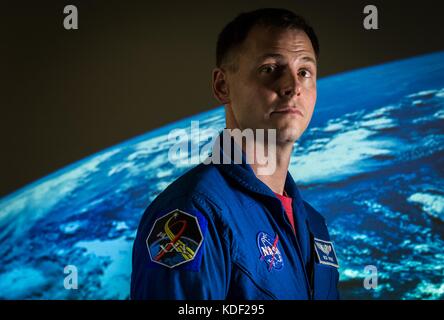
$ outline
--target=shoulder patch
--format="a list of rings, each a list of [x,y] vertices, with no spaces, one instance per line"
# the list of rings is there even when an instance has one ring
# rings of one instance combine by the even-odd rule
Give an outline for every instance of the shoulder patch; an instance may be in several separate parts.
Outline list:
[[[314,247],[320,264],[328,265],[334,267],[339,268],[339,266],[337,258],[333,244],[331,241],[327,241],[315,238],[314,239]]]
[[[198,271],[202,255],[200,248],[203,243],[205,234],[207,227],[207,222],[201,213],[197,211],[186,212],[179,209],[176,209],[160,216],[155,221],[147,237],[146,242],[150,258],[150,262],[151,266],[161,265],[170,268],[174,268],[182,265],[181,270],[189,270]]]

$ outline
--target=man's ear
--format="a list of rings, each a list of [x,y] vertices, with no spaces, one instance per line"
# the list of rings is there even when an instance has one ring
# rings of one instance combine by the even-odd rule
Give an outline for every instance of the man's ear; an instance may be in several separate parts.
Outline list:
[[[226,71],[220,68],[216,68],[213,70],[212,81],[213,93],[216,99],[222,104],[226,104],[230,103],[229,92],[228,84]]]

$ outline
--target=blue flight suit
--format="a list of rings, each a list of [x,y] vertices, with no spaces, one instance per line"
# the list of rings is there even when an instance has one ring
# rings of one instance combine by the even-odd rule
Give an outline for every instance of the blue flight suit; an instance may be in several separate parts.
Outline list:
[[[286,177],[285,190],[292,199],[295,224],[295,234],[281,203],[270,188],[258,179],[242,153],[242,164],[235,164],[230,157],[230,164],[199,164],[172,183],[148,206],[141,220],[133,248],[131,284],[131,299],[340,299],[337,287],[339,278],[337,258],[323,217],[302,198],[289,172]],[[221,157],[228,157],[221,144],[222,139],[220,134],[216,143],[220,143]]]

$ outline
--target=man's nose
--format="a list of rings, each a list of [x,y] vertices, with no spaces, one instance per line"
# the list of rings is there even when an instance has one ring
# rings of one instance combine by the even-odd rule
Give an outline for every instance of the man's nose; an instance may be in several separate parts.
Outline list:
[[[294,96],[295,95],[299,96],[300,94],[300,90],[301,86],[298,80],[298,76],[296,72],[289,70],[287,70],[283,76],[282,79],[280,86],[279,93],[281,97],[286,97],[290,98]]]

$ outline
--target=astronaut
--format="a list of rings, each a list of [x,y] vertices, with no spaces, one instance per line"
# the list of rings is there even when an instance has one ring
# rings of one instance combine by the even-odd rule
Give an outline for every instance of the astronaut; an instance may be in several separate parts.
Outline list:
[[[226,127],[216,139],[211,157],[218,156],[222,161],[211,161],[197,165],[168,186],[147,208],[141,220],[133,248],[133,268],[131,278],[131,299],[338,299],[339,266],[334,246],[322,215],[302,198],[288,169],[294,144],[307,128],[313,114],[317,93],[316,85],[319,44],[315,33],[302,17],[283,9],[260,9],[241,14],[228,24],[219,35],[216,51],[216,67],[213,72],[213,91],[215,96],[225,107]],[[259,143],[255,134],[252,141],[259,147],[273,143],[276,155],[273,173],[259,174],[262,165],[243,140],[239,141],[233,133],[261,129],[275,132],[275,141],[266,140]]]

